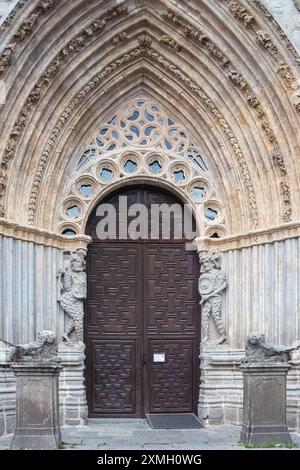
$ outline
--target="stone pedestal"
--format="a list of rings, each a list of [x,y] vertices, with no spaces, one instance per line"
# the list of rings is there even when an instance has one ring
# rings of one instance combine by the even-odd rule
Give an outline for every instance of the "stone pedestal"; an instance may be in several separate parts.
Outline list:
[[[58,392],[59,374],[62,368],[57,362],[33,362],[16,363],[12,366],[16,379],[17,402],[16,411],[16,427],[11,447],[13,449],[57,449],[61,443],[61,438],[59,422],[59,409]]]
[[[84,375],[85,345],[80,342],[78,343],[60,343],[58,347],[58,354],[63,370],[60,376],[60,421],[61,425],[74,426],[82,426],[86,424],[88,413]]]
[[[287,372],[291,366],[286,363],[269,363],[252,363],[240,365],[240,368],[243,373],[244,392],[243,405],[243,422],[241,434],[241,442],[256,445],[265,445],[273,443],[286,444],[291,444],[292,442],[287,426],[286,417],[286,384]]]

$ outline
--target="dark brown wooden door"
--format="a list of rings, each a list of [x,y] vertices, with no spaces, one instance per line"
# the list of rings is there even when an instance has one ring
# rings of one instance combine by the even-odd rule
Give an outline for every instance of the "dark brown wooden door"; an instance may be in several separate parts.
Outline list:
[[[174,240],[171,233],[170,240],[116,240],[98,241],[96,234],[96,226],[99,219],[94,211],[89,223],[89,233],[93,240],[88,252],[88,295],[85,320],[85,340],[87,347],[86,376],[90,417],[113,416],[143,417],[147,412],[196,412],[199,384],[199,365],[200,317],[198,290],[199,265],[195,251],[186,251],[185,240]],[[117,208],[120,195],[128,197],[128,206],[138,202],[149,206],[155,203],[175,204],[179,202],[173,195],[154,188],[133,186],[116,193],[104,202],[110,202]]]

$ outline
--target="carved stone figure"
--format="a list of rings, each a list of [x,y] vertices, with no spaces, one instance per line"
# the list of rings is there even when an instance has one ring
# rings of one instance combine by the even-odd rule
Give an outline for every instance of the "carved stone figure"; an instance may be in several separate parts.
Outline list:
[[[85,271],[86,267],[86,250],[80,249],[71,254],[71,259],[64,271],[58,273],[59,284],[61,296],[59,300],[60,304],[67,316],[66,327],[62,338],[71,343],[69,336],[72,331],[75,330],[77,337],[77,341],[83,341],[83,323],[84,311],[83,302],[86,297],[87,284]]]
[[[203,252],[199,256],[201,266],[199,284],[199,292],[201,296],[201,300],[200,305],[203,306],[202,311],[203,335],[202,340],[205,345],[209,340],[209,325],[210,317],[212,316],[220,336],[216,343],[220,344],[223,343],[226,339],[225,327],[221,315],[222,298],[221,295],[227,286],[225,272],[221,269],[220,260],[220,253],[216,252]]]
[[[266,334],[259,332],[251,332],[247,335],[246,346],[246,356],[242,362],[245,363],[270,362],[288,362],[290,359],[290,352],[295,348],[289,348],[282,346],[277,346],[266,342]]]
[[[58,350],[57,345],[56,336],[54,332],[50,330],[44,330],[38,333],[38,337],[36,341],[28,344],[12,346],[10,350],[10,355],[9,359],[13,362],[27,361],[38,360],[53,360],[57,358],[57,354]]]

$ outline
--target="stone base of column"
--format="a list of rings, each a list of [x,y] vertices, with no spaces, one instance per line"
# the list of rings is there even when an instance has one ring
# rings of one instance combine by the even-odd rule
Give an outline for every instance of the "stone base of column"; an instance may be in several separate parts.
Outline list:
[[[45,450],[58,449],[61,443],[61,437],[59,423],[58,380],[61,367],[58,363],[52,362],[33,362],[27,362],[17,363],[12,366],[16,379],[17,398],[16,419],[16,428],[11,446],[12,449],[19,450],[24,449]]]
[[[59,427],[55,429],[51,428],[47,428],[43,429],[43,434],[39,428],[35,429],[37,430],[31,429],[32,435],[29,435],[29,430],[25,428],[16,430],[11,445],[11,449],[16,450],[51,450],[58,449],[62,443],[60,429]]]
[[[84,376],[85,344],[78,342],[80,343],[60,343],[58,349],[58,354],[63,370],[60,376],[60,424],[66,426],[82,426],[86,424],[88,414]]]
[[[244,389],[243,418],[243,422],[241,434],[241,442],[245,444],[258,445],[265,446],[275,444],[280,444],[287,445],[292,444],[292,440],[288,431],[286,420],[286,378],[290,365],[286,363],[269,363],[255,363],[243,364],[240,368],[243,373]]]

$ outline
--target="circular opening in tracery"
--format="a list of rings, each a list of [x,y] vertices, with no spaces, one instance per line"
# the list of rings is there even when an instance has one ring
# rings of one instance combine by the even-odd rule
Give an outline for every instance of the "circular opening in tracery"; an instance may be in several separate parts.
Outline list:
[[[218,214],[217,210],[214,209],[210,207],[208,207],[205,211],[205,218],[210,221],[214,221],[218,218]]]
[[[73,205],[69,207],[68,207],[66,211],[68,217],[74,219],[78,219],[80,217],[81,213],[81,208],[77,205]]]
[[[172,181],[173,181],[180,186],[185,186],[188,182],[190,178],[190,171],[188,167],[183,163],[179,162],[174,162],[169,168],[168,174]]]
[[[63,230],[62,235],[70,237],[72,236],[76,236],[77,235],[75,231],[76,230],[74,230],[70,228],[67,228]]]
[[[97,169],[97,174],[99,179],[101,183],[108,184],[112,182],[117,176],[119,172],[117,165],[109,159],[104,159],[99,165]]]
[[[156,175],[162,172],[162,168],[163,168],[161,164],[160,164],[158,160],[154,160],[149,166],[150,170],[152,174]]]
[[[173,172],[173,178],[176,183],[181,183],[185,181],[186,179],[186,175],[184,170],[177,170]]]
[[[198,186],[194,186],[196,187],[193,187],[191,192],[194,199],[199,201],[204,199],[206,194],[206,191],[204,187]]]
[[[93,186],[90,184],[82,184],[79,191],[81,196],[87,198],[91,197],[93,193]]]
[[[131,174],[136,172],[138,168],[138,166],[136,162],[131,159],[128,159],[125,163],[123,169],[124,167],[125,172]]]
[[[104,168],[101,169],[100,173],[100,177],[101,181],[108,182],[112,180],[114,175],[112,170],[104,167]]]

